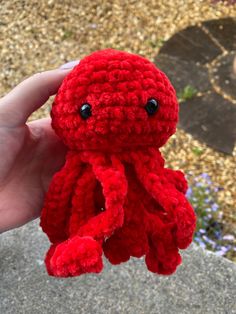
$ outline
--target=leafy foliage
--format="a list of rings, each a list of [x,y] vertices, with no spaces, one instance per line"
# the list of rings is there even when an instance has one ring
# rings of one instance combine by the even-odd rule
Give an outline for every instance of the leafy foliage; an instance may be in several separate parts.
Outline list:
[[[236,253],[235,236],[231,234],[224,234],[223,212],[220,210],[220,206],[217,201],[217,192],[221,189],[214,185],[207,173],[203,173],[195,178],[190,172],[189,177],[189,181],[192,183],[187,192],[187,197],[191,203],[195,210],[197,217],[197,228],[195,233],[194,240],[198,245],[209,250],[214,251],[217,255],[226,256],[228,252]]]
[[[189,85],[187,85],[183,90],[177,93],[177,96],[180,102],[183,101],[193,98],[197,93],[197,91],[193,86]]]

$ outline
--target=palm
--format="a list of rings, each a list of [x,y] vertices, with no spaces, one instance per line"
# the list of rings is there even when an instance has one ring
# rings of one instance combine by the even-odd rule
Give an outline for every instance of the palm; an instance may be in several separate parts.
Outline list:
[[[56,94],[65,76],[70,72],[71,68],[65,68],[38,73],[23,81],[4,97],[0,99],[0,233],[13,228],[20,226],[34,218],[39,216],[43,203],[44,196],[50,181],[54,173],[63,165],[66,149],[54,132],[51,127],[51,120],[48,118],[26,123],[31,114],[43,105],[51,96]]]
[[[0,125],[0,156],[5,157],[0,159],[0,191],[1,217],[8,216],[12,221],[12,216],[16,222],[16,226],[19,226],[25,222],[39,216],[43,203],[44,196],[50,181],[53,175],[62,165],[64,161],[65,152],[65,148],[54,132],[51,128],[49,119],[43,119],[32,122],[27,125],[9,128]]]

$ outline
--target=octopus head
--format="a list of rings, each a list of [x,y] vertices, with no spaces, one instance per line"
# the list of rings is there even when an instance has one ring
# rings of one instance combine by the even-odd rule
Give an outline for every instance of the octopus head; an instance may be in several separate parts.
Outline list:
[[[143,146],[161,147],[175,131],[178,118],[178,104],[175,91],[165,74],[158,69],[155,65],[143,57],[125,52],[109,49],[95,52],[83,59],[65,78],[55,98],[51,111],[52,125],[58,135],[70,149],[79,150],[119,151],[136,149]]]

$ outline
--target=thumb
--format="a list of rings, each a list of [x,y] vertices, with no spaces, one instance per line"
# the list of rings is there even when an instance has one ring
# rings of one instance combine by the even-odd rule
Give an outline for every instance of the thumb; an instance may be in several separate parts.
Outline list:
[[[58,69],[54,70],[47,71],[35,74],[22,82],[17,86],[8,94],[0,100],[0,116],[4,123],[13,126],[21,125],[25,123],[30,115],[36,110],[40,107],[48,100],[50,96],[55,95],[66,75],[71,71],[74,65],[80,63],[77,61],[65,65]],[[4,117],[7,117],[7,121],[4,121]]]

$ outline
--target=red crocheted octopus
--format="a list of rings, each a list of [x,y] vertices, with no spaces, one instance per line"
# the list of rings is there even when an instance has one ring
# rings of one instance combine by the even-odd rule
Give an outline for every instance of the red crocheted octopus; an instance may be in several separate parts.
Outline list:
[[[175,91],[165,74],[152,63],[141,56],[111,49],[96,51],[83,59],[65,78],[55,98],[51,111],[52,127],[68,148],[65,164],[61,170],[54,175],[46,197],[41,217],[41,227],[48,236],[52,244],[46,256],[45,261],[49,275],[61,277],[77,276],[89,272],[100,273],[103,267],[102,256],[103,252],[112,265],[127,261],[131,256],[139,258],[144,255],[147,267],[151,272],[167,275],[173,273],[181,262],[180,249],[184,249],[191,243],[196,223],[196,218],[193,210],[185,195],[187,183],[182,172],[164,168],[164,160],[159,150],[175,131],[178,118],[178,105]]]

